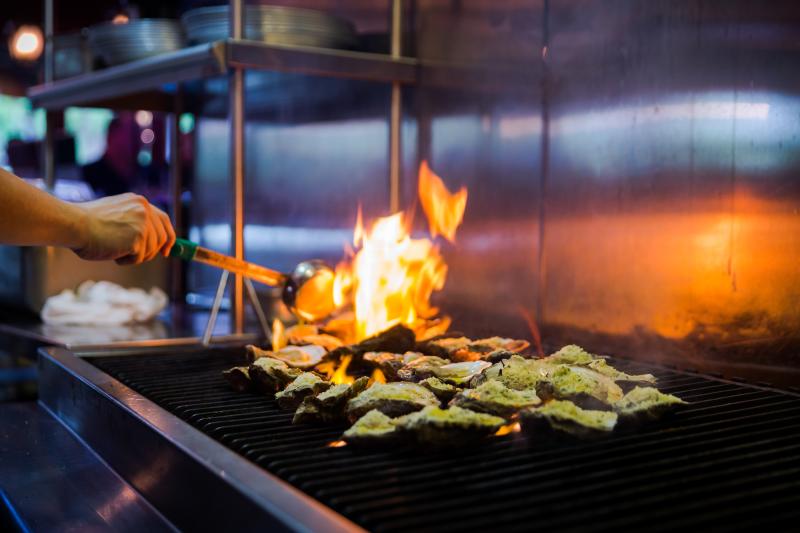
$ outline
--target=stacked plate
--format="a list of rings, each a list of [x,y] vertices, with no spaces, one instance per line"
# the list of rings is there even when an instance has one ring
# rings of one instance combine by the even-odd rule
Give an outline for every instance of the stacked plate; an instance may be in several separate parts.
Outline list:
[[[184,39],[181,27],[177,21],[168,19],[137,19],[124,24],[105,23],[93,26],[88,29],[89,45],[94,56],[100,58],[106,65],[116,65],[156,55],[181,49],[184,45]]]
[[[356,44],[356,35],[353,25],[347,21],[319,11],[279,6],[247,6],[245,12],[245,39],[255,40],[271,44],[282,44],[331,48],[349,48]],[[181,18],[189,43],[203,43],[224,39],[229,36],[229,6],[213,6],[188,11]]]

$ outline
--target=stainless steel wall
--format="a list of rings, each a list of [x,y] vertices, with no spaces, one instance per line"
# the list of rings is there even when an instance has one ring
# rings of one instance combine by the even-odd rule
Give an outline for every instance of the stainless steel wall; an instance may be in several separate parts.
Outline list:
[[[800,381],[800,178],[796,174],[800,152],[800,3],[789,1],[483,0],[418,0],[408,9],[415,33],[409,48],[425,62],[419,86],[405,91],[403,191],[406,206],[413,204],[417,160],[427,158],[450,187],[469,187],[467,214],[456,246],[442,245],[451,268],[442,302],[458,328],[473,334],[531,335],[529,322],[539,325],[546,350],[573,341],[595,350],[787,383]],[[336,259],[354,221],[359,201],[370,215],[384,214],[388,206],[387,156],[389,91],[385,86],[298,77],[279,77],[284,90],[252,89],[248,140],[248,257],[283,269],[311,255]],[[224,122],[206,120],[198,122],[198,235],[225,245]]]

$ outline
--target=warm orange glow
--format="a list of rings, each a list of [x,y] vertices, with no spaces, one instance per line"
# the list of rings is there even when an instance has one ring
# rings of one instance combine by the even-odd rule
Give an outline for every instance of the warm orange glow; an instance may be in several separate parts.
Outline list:
[[[120,25],[127,24],[129,21],[129,16],[123,13],[118,13],[120,14],[115,15],[112,20],[112,24],[116,25]]]
[[[326,446],[336,448],[345,446],[348,444],[344,441],[342,440],[338,440],[330,443]]]
[[[273,320],[272,327],[272,350],[277,351],[287,346],[287,341],[284,327],[281,321],[277,318]]]
[[[449,325],[447,318],[429,325],[438,313],[438,309],[430,304],[431,293],[443,289],[448,269],[438,248],[430,238],[415,239],[410,236],[410,218],[402,212],[378,219],[365,230],[360,210],[353,235],[355,250],[352,259],[341,262],[337,269],[334,284],[334,300],[337,306],[352,303],[354,314],[352,328],[354,341],[362,340],[399,324],[407,325],[417,333],[418,339],[431,336],[427,329],[432,325],[438,332]],[[466,200],[466,189],[452,196],[437,177],[424,163],[420,170],[420,200],[425,208],[433,235],[441,234],[452,241],[463,214]]]
[[[508,424],[501,427],[495,434],[495,436],[502,436],[514,433],[518,433],[522,430],[519,422],[513,422],[515,423]]]
[[[352,355],[344,355],[338,362],[328,361],[322,363],[316,366],[315,371],[325,374],[326,380],[334,384],[349,384],[354,382],[355,378],[346,373],[352,359]]]
[[[525,320],[531,333],[538,356],[543,357],[545,356],[541,341],[541,334],[535,319],[532,314],[524,307],[520,305],[519,307],[520,313]]]
[[[386,378],[384,374],[380,369],[376,368],[373,372],[371,376],[371,382],[383,383],[387,382]]]
[[[463,187],[456,193],[451,193],[444,184],[441,178],[432,171],[425,160],[420,165],[418,184],[418,192],[421,203],[428,220],[431,237],[441,235],[451,242],[455,242],[455,233],[463,218],[468,195],[467,189]]]
[[[38,26],[24,25],[19,27],[12,36],[9,44],[10,54],[13,58],[22,61],[34,61],[39,58],[43,50],[44,44],[44,39],[41,31]]]

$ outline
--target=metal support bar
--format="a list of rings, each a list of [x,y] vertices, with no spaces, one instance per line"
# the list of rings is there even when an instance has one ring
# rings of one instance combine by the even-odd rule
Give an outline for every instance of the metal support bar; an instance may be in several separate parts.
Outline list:
[[[202,340],[202,345],[207,346],[210,344],[214,328],[222,302],[227,285],[229,274],[227,270],[223,270],[217,289],[204,334]]]
[[[402,101],[401,84],[393,81],[391,92],[390,122],[389,135],[389,188],[390,212],[396,212],[400,210],[401,180],[401,153],[402,147],[401,143],[402,125]],[[402,0],[392,0],[391,25],[391,57],[396,60],[402,56]]]
[[[55,189],[55,118],[52,112],[46,112],[45,117],[45,136],[43,142],[41,162],[42,175],[46,188],[51,191]],[[54,82],[54,69],[55,65],[54,50],[54,0],[44,0],[44,82],[48,84]]]
[[[244,278],[244,284],[248,294],[253,309],[256,314],[266,339],[271,343],[272,339],[271,331],[265,314],[251,280],[248,278]]]
[[[173,225],[177,235],[184,235],[182,205],[182,195],[183,185],[182,164],[180,141],[180,118],[182,111],[182,97],[180,88],[174,98],[173,112],[168,115],[168,138],[170,158],[169,162],[171,215]],[[172,302],[176,302],[183,298],[184,292],[183,275],[186,264],[180,261],[173,261],[170,267],[170,290]]]
[[[229,121],[231,130],[230,151],[231,176],[233,180],[233,219],[232,223],[233,257],[244,260],[244,165],[245,161],[244,132],[245,128],[244,117],[244,70],[238,66],[230,70],[229,81],[229,92],[230,96],[229,111]],[[232,298],[233,333],[240,334],[244,331],[243,279],[241,275],[236,275],[234,279]],[[244,9],[243,0],[230,0],[230,38],[235,39],[241,39],[244,34]]]

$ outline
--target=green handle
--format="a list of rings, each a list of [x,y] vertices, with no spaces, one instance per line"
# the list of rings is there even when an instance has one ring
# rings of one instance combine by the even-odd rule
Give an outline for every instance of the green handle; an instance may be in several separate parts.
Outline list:
[[[191,241],[185,239],[177,238],[170,252],[170,257],[174,257],[190,261],[194,259],[199,245]]]

